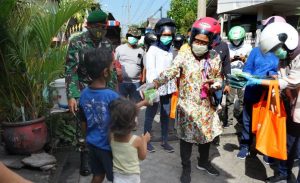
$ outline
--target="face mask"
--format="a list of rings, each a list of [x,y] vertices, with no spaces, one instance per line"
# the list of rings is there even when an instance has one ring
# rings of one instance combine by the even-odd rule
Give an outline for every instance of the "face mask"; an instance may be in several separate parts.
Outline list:
[[[170,44],[172,40],[172,36],[161,36],[160,41],[165,45],[169,45]]]
[[[282,48],[278,48],[275,52],[275,54],[278,58],[282,60],[286,58],[287,56],[287,51],[286,51]]]
[[[232,43],[236,46],[238,46],[241,42],[241,40],[233,40]]]
[[[190,43],[190,37],[187,38],[187,43]]]
[[[96,28],[88,28],[88,30],[92,36],[96,39],[100,39],[105,36],[106,32],[106,29],[101,29],[103,28],[94,27]]]
[[[208,46],[206,45],[204,45],[192,44],[192,50],[195,55],[199,57],[205,54],[208,50]]]
[[[128,43],[131,45],[136,45],[138,41],[138,39],[134,37],[128,37]]]

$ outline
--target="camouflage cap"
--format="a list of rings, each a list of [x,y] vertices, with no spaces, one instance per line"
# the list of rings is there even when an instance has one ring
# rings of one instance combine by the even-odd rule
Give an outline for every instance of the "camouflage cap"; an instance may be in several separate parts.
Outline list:
[[[90,12],[90,13],[87,18],[87,23],[106,23],[107,17],[108,17],[106,13],[101,10],[98,10],[94,11]]]
[[[135,37],[141,37],[141,30],[136,27],[129,27],[127,34],[128,35],[126,36],[131,35]]]

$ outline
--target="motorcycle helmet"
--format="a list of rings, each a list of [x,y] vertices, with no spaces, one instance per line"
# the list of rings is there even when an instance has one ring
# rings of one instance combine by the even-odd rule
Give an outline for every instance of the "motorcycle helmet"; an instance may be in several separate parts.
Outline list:
[[[175,23],[172,19],[168,18],[161,18],[156,24],[154,29],[157,36],[159,37],[164,31],[169,30],[171,33],[173,38],[176,31],[176,27]]]
[[[205,17],[198,20],[196,20],[192,26],[190,42],[189,44],[191,45],[195,39],[195,36],[199,34],[203,34],[207,36],[208,36],[210,42],[209,45],[213,42],[213,40],[214,36],[220,33],[221,29],[219,22],[215,19],[210,17]]]
[[[173,42],[173,46],[177,49],[179,50],[182,45],[183,45],[184,41],[184,39],[185,39],[183,35],[179,34],[176,34],[174,39]]]
[[[229,32],[228,37],[230,41],[233,45],[237,47],[241,45],[243,42],[246,35],[246,32],[244,28],[240,26],[235,26],[231,28]]]
[[[263,30],[261,34],[259,44],[260,42],[260,47],[263,53],[266,53],[270,51],[274,48],[282,44],[289,51],[293,50],[297,47],[298,43],[298,33],[296,29],[294,27],[287,23],[281,22],[275,22],[270,24]]]
[[[157,35],[156,37],[155,33],[151,32],[147,32],[149,33],[146,33],[144,39],[144,43],[145,47],[149,48],[149,47],[157,41]]]

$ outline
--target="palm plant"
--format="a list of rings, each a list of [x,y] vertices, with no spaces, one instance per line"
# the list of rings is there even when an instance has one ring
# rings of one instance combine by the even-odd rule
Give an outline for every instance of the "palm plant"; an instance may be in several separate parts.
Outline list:
[[[0,119],[11,122],[23,120],[23,121],[35,119],[43,115],[47,106],[47,101],[43,94],[47,89],[48,84],[56,78],[64,69],[64,62],[66,54],[66,46],[62,45],[54,48],[51,47],[51,40],[61,31],[65,30],[68,20],[77,12],[90,6],[89,2],[85,0],[63,0],[58,3],[54,1],[40,0],[0,0],[1,4],[0,11],[0,80]]]

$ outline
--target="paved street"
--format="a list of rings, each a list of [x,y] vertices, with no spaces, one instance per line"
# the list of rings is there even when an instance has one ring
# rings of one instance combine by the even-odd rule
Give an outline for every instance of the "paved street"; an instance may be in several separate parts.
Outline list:
[[[220,176],[217,177],[209,175],[205,172],[196,169],[197,157],[197,150],[196,145],[193,150],[192,161],[192,183],[218,183],[222,182],[227,183],[255,183],[264,182],[263,180],[268,176],[272,176],[275,168],[264,164],[262,160],[262,155],[253,155],[245,160],[241,160],[235,157],[238,151],[238,141],[237,136],[233,134],[237,131],[235,129],[232,125],[230,128],[225,130],[221,140],[220,146],[216,147],[213,145],[211,146],[210,157],[213,164],[217,167],[220,172]],[[179,150],[179,145],[178,141],[172,141],[171,144],[175,149],[175,153],[168,153],[162,150],[158,141],[153,143],[157,152],[148,154],[147,159],[141,162],[141,179],[143,183],[179,183],[179,179],[181,172],[181,168]],[[92,176],[84,177],[78,175],[79,169],[79,160],[78,162],[79,154],[72,153],[70,157],[65,170],[61,173],[59,182],[74,183],[89,183]],[[144,117],[144,110],[141,110],[139,118],[140,123],[137,134],[142,134],[142,125]],[[160,124],[155,122],[153,124],[153,132],[154,136],[159,136],[160,132]],[[297,176],[298,169],[294,167],[293,171]],[[155,121],[159,119],[157,114]]]
[[[262,183],[266,177],[273,175],[276,167],[275,166],[271,167],[263,163],[262,159],[262,155],[252,153],[252,156],[245,160],[241,160],[235,157],[238,151],[238,141],[235,128],[232,125],[230,128],[226,129],[221,137],[221,141],[220,146],[217,147],[213,145],[211,146],[210,157],[213,163],[220,172],[220,176],[216,177],[210,175],[203,171],[196,169],[197,157],[197,147],[194,146],[192,157],[192,183]],[[157,152],[148,154],[147,159],[141,162],[141,175],[142,183],[179,183],[179,179],[181,172],[181,168],[179,150],[179,141],[174,139],[174,133],[170,133],[170,138],[173,139],[170,143],[175,149],[175,153],[167,153],[160,148],[160,142],[158,142],[160,134],[160,124],[154,121],[153,126],[153,139],[155,142],[153,142]],[[27,167],[15,171],[22,176],[37,183],[44,183],[48,182],[53,183],[90,183],[92,176],[83,177],[79,175],[79,152],[71,151],[64,151],[55,154],[57,161],[57,166],[55,171],[49,172],[44,172],[37,169],[30,169]],[[142,134],[145,108],[140,111],[139,120],[140,122],[136,134]],[[22,158],[18,156],[5,156],[0,154],[0,160],[4,162],[7,161],[15,161]],[[294,168],[292,172],[297,176],[298,168]],[[158,121],[160,115],[156,115],[155,121]]]

